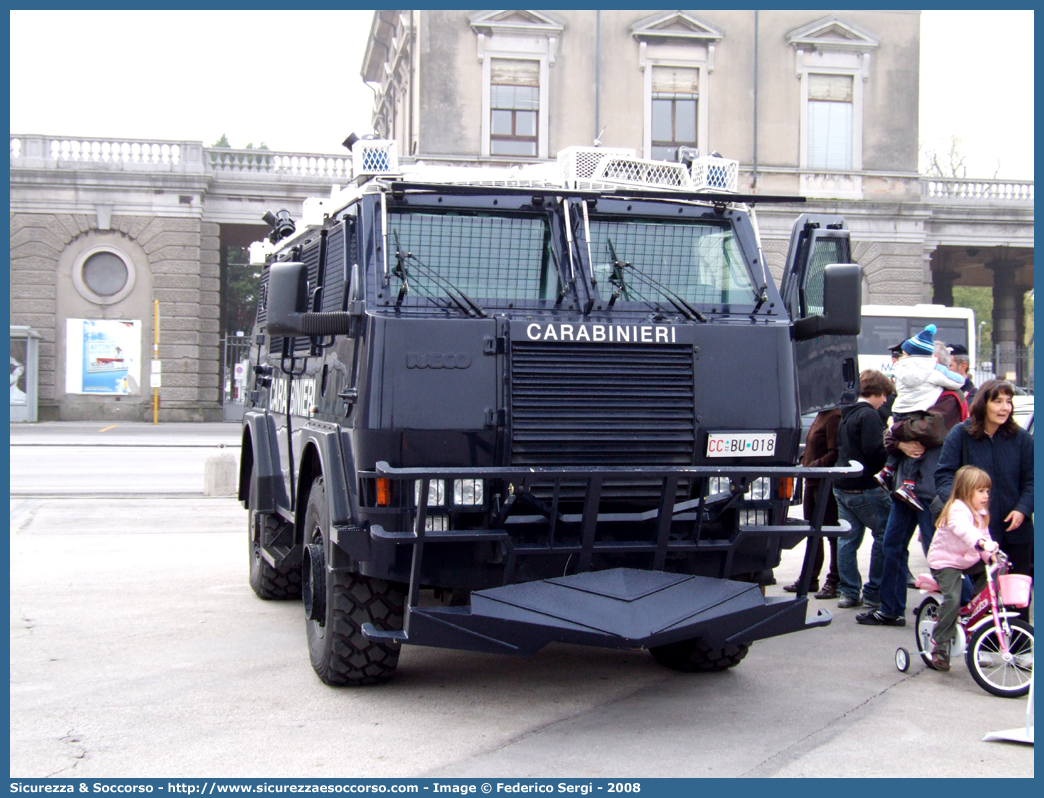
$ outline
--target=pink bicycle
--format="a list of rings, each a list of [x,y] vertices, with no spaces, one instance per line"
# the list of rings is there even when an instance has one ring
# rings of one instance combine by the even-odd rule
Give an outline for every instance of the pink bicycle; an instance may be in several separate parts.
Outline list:
[[[963,654],[972,677],[986,692],[1003,697],[1017,697],[1026,695],[1030,689],[1033,667],[1033,626],[1017,617],[1015,610],[1029,606],[1032,582],[1029,576],[1007,573],[1008,559],[998,550],[996,558],[986,568],[987,583],[985,588],[959,611],[956,639],[951,647],[951,661]],[[932,636],[937,620],[942,598],[938,584],[929,574],[916,576],[915,585],[927,594],[915,612],[915,630],[917,650],[925,664],[930,667],[934,643]],[[910,656],[905,648],[896,650],[896,667],[906,673],[910,664]]]

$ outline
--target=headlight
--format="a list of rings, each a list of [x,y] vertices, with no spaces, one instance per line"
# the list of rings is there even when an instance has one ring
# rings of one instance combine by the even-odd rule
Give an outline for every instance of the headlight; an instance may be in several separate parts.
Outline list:
[[[708,480],[708,495],[712,495],[720,493],[725,493],[730,492],[731,488],[730,478],[726,477],[710,477]]]
[[[771,498],[771,485],[769,477],[762,477],[754,480],[751,484],[748,490],[750,500],[766,500]]]
[[[483,481],[480,479],[465,479],[453,481],[453,504],[460,506],[477,506],[483,504]]]
[[[429,482],[428,496],[427,503],[429,507],[434,506],[445,506],[445,481],[434,479]],[[418,506],[421,501],[421,492],[422,480],[415,480],[415,502]]]
[[[768,524],[769,515],[767,510],[763,509],[741,509],[739,512],[739,521],[742,526],[763,526]]]
[[[430,515],[426,517],[425,527],[425,531],[447,531],[449,528],[448,517],[443,515],[430,516]]]

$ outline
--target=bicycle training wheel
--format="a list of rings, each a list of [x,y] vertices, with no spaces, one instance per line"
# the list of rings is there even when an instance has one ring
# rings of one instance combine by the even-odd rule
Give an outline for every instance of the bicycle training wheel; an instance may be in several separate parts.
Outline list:
[[[909,653],[905,648],[899,647],[895,653],[895,663],[898,670],[903,673],[907,672],[910,666],[910,658]]]

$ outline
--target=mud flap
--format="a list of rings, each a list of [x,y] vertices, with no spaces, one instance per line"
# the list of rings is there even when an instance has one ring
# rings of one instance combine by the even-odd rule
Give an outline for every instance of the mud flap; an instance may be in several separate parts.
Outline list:
[[[700,637],[716,648],[728,643],[743,643],[831,623],[831,615],[822,609],[813,620],[806,622],[807,597],[763,597],[758,585],[714,578],[623,568],[510,585],[471,593],[471,607],[408,607],[404,632],[379,631],[369,624],[362,626],[365,637],[419,645],[495,653],[533,654],[551,641],[621,649],[640,649]]]

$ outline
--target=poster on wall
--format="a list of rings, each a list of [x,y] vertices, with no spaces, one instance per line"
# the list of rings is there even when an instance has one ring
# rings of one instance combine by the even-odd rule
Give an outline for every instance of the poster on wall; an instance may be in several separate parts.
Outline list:
[[[26,405],[27,401],[26,384],[26,369],[28,340],[23,338],[11,338],[10,343],[10,405]]]
[[[140,395],[141,332],[141,321],[67,319],[66,356],[66,392],[82,394]]]

